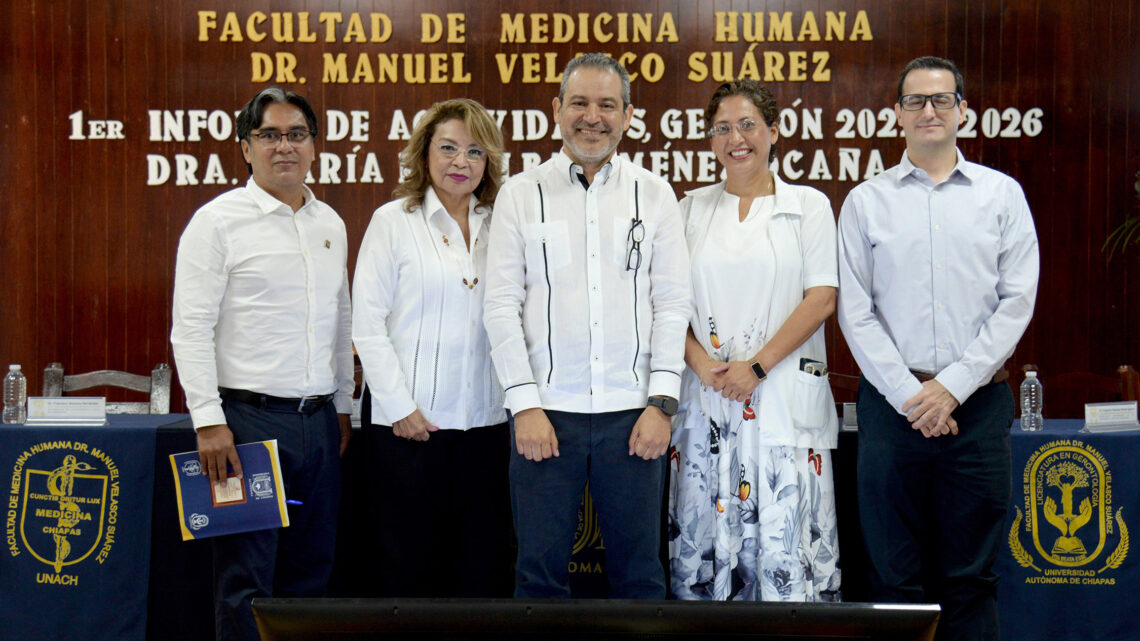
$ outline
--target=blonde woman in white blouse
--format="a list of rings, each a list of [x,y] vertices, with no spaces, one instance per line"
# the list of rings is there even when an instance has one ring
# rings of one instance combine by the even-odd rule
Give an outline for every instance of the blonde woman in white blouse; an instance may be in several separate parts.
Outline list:
[[[508,468],[510,444],[501,388],[492,367],[482,316],[487,237],[493,203],[502,180],[502,132],[482,106],[465,98],[436,103],[420,119],[399,159],[407,178],[393,193],[397,199],[375,210],[358,255],[353,290],[353,340],[363,366],[367,390],[362,401],[363,435],[374,481],[366,510],[375,540],[373,566],[365,569],[375,578],[375,596],[424,597],[471,597],[510,596],[513,586]]]

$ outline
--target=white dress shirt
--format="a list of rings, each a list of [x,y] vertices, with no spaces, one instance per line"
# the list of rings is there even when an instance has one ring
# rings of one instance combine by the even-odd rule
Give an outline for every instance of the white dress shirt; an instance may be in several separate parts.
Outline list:
[[[579,181],[580,168],[562,151],[554,158],[507,181],[496,200],[488,259],[485,321],[495,366],[506,392],[507,407],[515,413],[534,407],[580,413],[595,413],[644,408],[648,395],[679,396],[690,295],[688,255],[675,194],[666,182],[616,155],[598,171],[588,189]],[[627,270],[631,249],[630,232],[638,215],[644,231],[639,269]]]
[[[838,320],[851,350],[864,375],[901,414],[903,403],[921,390],[921,383],[909,370],[931,373],[962,404],[979,387],[988,382],[1013,352],[1032,316],[1039,274],[1038,246],[1033,221],[1021,188],[1010,176],[965,160],[959,151],[957,165],[946,180],[936,185],[925,171],[914,166],[905,153],[898,165],[852,189],[842,208],[839,224],[839,287]]]
[[[335,211],[304,189],[305,204],[297,211],[268,194],[251,178],[246,185],[222,194],[196,211],[182,235],[177,253],[171,339],[178,372],[195,428],[226,422],[218,392],[219,386],[290,398],[336,393],[334,401],[338,413],[350,413],[353,384],[350,305],[346,266],[347,246],[346,227]]]
[[[353,337],[371,395],[372,423],[387,425],[406,417],[418,408],[430,423],[444,429],[465,429],[506,422],[502,390],[494,374],[482,321],[487,253],[487,212],[471,197],[468,212],[471,247],[466,246],[458,223],[449,215],[433,189],[428,187],[421,206],[408,213],[405,209],[406,199],[389,202],[376,210],[368,227],[358,256],[354,284]]]

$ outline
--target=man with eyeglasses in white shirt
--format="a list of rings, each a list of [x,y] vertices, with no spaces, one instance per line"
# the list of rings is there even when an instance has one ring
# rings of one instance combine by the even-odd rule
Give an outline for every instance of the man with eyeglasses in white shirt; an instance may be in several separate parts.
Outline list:
[[[1010,429],[1015,407],[1004,366],[1032,317],[1039,272],[1038,248],[1033,219],[1020,186],[1009,175],[966,161],[956,146],[956,134],[966,114],[962,75],[950,60],[925,56],[909,62],[900,74],[895,111],[907,141],[901,163],[850,191],[839,218],[839,323],[863,375],[858,394],[858,491],[861,523],[872,566],[872,600],[891,602],[939,602],[942,607],[937,639],[998,639],[995,570],[1010,493]]]
[[[260,638],[249,605],[254,597],[316,597],[324,594],[332,566],[340,492],[340,457],[349,439],[353,366],[345,225],[336,212],[316,198],[304,182],[315,155],[314,140],[318,132],[315,112],[303,96],[271,87],[256,95],[237,116],[237,135],[251,178],[246,185],[220,195],[196,212],[182,235],[177,255],[171,340],[179,375],[197,435],[201,468],[214,484],[235,476],[241,484],[242,468],[234,444],[277,439],[286,496],[290,498],[290,527],[219,537],[214,540],[214,563],[216,634],[219,640]]]
[[[665,598],[664,570],[659,557],[665,454],[670,442],[670,416],[676,411],[690,308],[688,255],[675,194],[666,182],[614,153],[633,116],[627,71],[615,60],[602,54],[586,54],[568,63],[553,111],[564,141],[563,149],[548,161],[509,180],[497,197],[491,227],[484,320],[490,341],[492,358],[504,390],[515,446],[510,465],[512,504],[518,540],[515,596],[529,598],[570,597],[569,564],[580,502],[587,480],[603,535],[610,598]]]

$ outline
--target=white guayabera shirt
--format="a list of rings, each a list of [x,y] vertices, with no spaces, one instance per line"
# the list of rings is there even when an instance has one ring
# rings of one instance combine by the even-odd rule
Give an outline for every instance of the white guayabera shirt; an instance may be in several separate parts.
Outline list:
[[[581,169],[562,151],[552,159],[509,180],[497,197],[491,229],[484,322],[490,339],[492,357],[505,391],[507,406],[514,414],[533,407],[579,413],[595,413],[644,408],[649,394],[678,398],[690,304],[689,261],[678,206],[672,189],[664,180],[615,155],[585,188],[579,177]]]

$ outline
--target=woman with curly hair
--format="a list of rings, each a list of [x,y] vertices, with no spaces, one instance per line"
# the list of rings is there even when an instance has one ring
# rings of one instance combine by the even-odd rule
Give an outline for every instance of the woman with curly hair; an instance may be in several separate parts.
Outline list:
[[[724,182],[688,192],[681,203],[691,260],[693,300],[680,411],[674,419],[669,520],[672,588],[675,596],[685,599],[814,601],[838,600],[840,579],[830,450],[836,446],[838,422],[827,379],[823,323],[835,310],[837,285],[836,226],[828,198],[813,188],[785,184],[772,170],[778,133],[778,108],[769,90],[753,80],[724,83],[715,92],[704,114],[711,147],[726,172]]]

